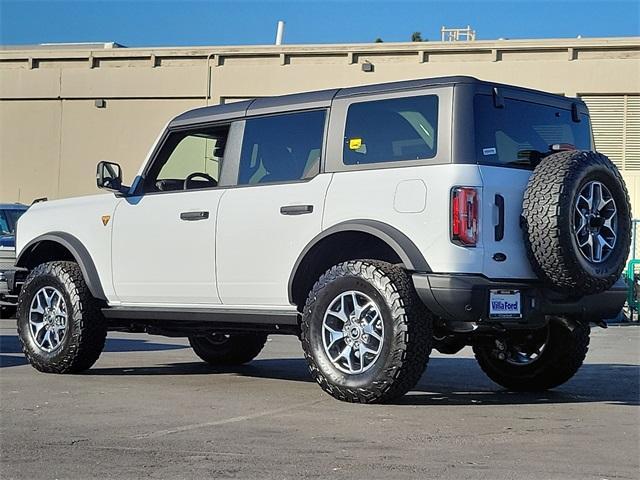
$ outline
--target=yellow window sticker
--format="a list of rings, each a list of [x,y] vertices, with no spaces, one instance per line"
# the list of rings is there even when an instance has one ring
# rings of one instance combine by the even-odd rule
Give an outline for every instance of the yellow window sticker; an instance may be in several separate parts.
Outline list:
[[[362,138],[353,138],[349,139],[349,149],[353,150],[357,150],[361,148],[362,144]]]

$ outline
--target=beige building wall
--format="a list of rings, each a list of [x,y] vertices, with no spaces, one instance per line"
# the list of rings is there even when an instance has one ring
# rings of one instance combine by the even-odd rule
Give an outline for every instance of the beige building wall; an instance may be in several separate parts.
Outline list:
[[[381,44],[236,47],[75,49],[50,47],[19,50],[0,50],[0,202],[17,201],[28,203],[39,197],[57,198],[95,193],[95,164],[104,158],[121,163],[127,180],[134,176],[162,127],[173,116],[190,108],[245,98],[372,83],[447,75],[471,75],[483,79],[529,87],[571,96],[626,98],[624,105],[633,105],[640,94],[640,38],[585,39],[407,43]],[[628,152],[612,152],[620,165],[631,165],[624,172],[635,205],[640,209],[640,161],[635,167],[633,162],[637,117],[632,112],[623,119],[632,126],[621,130]],[[363,72],[363,63],[373,64],[373,72]],[[95,99],[105,99],[105,108],[95,107]],[[617,133],[613,132],[608,148],[613,150]]]

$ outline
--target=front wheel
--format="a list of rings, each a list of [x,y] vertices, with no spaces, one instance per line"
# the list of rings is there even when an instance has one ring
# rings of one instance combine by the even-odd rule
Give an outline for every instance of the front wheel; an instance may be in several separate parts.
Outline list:
[[[327,393],[340,400],[349,402],[372,403],[388,402],[401,396],[415,386],[424,371],[431,349],[432,317],[417,296],[410,278],[402,268],[381,261],[359,260],[345,262],[330,268],[314,285],[304,308],[301,330],[302,345],[312,376]]]
[[[492,381],[508,389],[516,391],[542,391],[556,387],[566,382],[574,376],[583,363],[588,350],[590,330],[588,324],[579,323],[570,328],[563,322],[552,320],[546,327],[534,331],[513,333],[510,337],[496,338],[488,343],[474,346],[473,349],[477,360],[481,368]]]
[[[67,261],[57,261],[38,265],[28,276],[19,296],[17,312],[17,321],[18,333],[24,353],[31,365],[38,370],[47,373],[76,373],[90,368],[97,360],[103,349],[107,333],[106,322],[100,310],[98,302],[92,296],[85,282],[80,268],[76,263]]]

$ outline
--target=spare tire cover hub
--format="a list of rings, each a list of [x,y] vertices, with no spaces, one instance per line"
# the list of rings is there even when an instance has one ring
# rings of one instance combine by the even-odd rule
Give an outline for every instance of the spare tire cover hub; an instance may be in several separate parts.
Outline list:
[[[617,210],[614,198],[608,188],[602,183],[598,181],[591,181],[584,185],[577,196],[575,203],[575,213],[574,234],[581,253],[589,262],[600,263],[606,260],[615,248],[617,237]]]

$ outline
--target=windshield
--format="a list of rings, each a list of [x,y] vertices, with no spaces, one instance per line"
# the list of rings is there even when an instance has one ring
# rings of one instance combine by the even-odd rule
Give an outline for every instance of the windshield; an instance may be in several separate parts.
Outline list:
[[[18,219],[27,209],[4,209],[0,211],[0,235],[15,235],[15,227]]]
[[[476,156],[478,163],[491,165],[533,167],[544,157],[554,152],[553,145],[560,145],[560,149],[575,148],[581,150],[592,150],[592,144],[590,123],[587,115],[581,114],[581,122],[573,122],[571,110],[540,104],[506,98],[504,108],[496,108],[491,95],[475,95],[474,107],[476,138]]]

